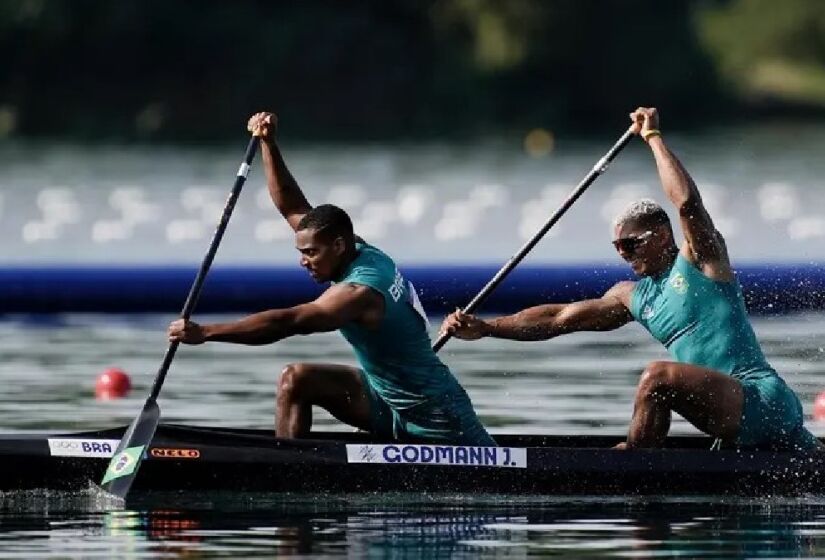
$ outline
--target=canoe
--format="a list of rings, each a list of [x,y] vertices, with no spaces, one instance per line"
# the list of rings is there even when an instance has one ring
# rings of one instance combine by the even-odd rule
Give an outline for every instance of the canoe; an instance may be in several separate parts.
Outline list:
[[[332,493],[415,492],[466,494],[559,495],[791,495],[824,493],[825,454],[734,448],[711,450],[712,439],[705,437],[679,436],[669,438],[663,449],[622,451],[609,448],[623,438],[606,436],[495,435],[499,448],[403,443],[377,440],[369,434],[341,432],[313,433],[311,438],[298,440],[275,438],[270,430],[224,428],[160,424],[133,486],[133,492],[195,490]],[[87,488],[90,482],[99,482],[125,427],[97,431],[0,435],[0,490],[9,491],[38,488],[72,490]]]

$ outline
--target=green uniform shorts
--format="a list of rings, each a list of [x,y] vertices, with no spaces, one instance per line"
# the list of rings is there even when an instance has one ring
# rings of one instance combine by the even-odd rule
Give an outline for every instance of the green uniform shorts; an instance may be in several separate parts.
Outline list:
[[[801,403],[796,395],[779,376],[773,374],[757,379],[740,380],[744,393],[743,410],[736,444],[746,446],[766,445],[776,449],[800,451],[809,451],[820,446],[819,442],[803,425],[803,413]]]
[[[372,387],[366,374],[361,370],[361,378],[370,401],[371,421],[371,433],[401,441],[428,443],[436,442],[451,445],[478,446],[498,446],[480,422],[465,391],[461,388],[423,403],[402,409],[392,408]]]

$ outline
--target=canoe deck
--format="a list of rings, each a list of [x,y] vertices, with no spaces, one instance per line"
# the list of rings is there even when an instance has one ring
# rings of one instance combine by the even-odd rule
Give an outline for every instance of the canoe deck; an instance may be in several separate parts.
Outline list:
[[[484,453],[483,448],[403,444],[376,440],[369,433],[314,433],[312,439],[298,440],[276,439],[269,430],[198,427],[164,424],[160,425],[135,482],[134,491],[220,490],[225,491],[340,493],[415,492],[474,494],[555,495],[735,495],[746,496],[824,494],[825,453],[806,454],[752,449],[709,450],[712,440],[706,437],[670,437],[664,449],[624,451],[609,449],[622,437],[598,436],[541,436],[495,435],[502,448]],[[0,491],[39,488],[77,490],[100,480],[123,428],[80,433],[0,435]],[[84,456],[64,456],[75,452]]]

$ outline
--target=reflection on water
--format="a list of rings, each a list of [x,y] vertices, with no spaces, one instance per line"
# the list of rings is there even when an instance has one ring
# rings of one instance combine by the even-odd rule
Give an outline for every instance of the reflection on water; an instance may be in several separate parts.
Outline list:
[[[587,557],[598,556],[646,558],[676,556],[734,558],[806,556],[825,553],[825,501],[811,499],[714,501],[700,498],[673,500],[643,500],[636,498],[545,498],[515,499],[502,496],[465,497],[453,496],[284,496],[224,494],[175,495],[147,494],[124,510],[97,509],[85,495],[29,495],[23,500],[3,496],[0,502],[0,558],[29,557],[58,553],[87,557],[109,555],[122,558],[199,556],[242,557],[345,555],[349,557],[448,558],[494,555],[515,558],[538,554]]]

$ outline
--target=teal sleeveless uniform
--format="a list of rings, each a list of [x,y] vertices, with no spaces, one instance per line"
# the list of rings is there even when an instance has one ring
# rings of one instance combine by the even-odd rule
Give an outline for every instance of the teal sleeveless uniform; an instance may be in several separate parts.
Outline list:
[[[391,258],[376,248],[365,243],[356,243],[358,254],[336,282],[367,286],[383,296],[385,304],[384,316],[379,327],[374,331],[352,321],[339,330],[353,348],[362,370],[362,379],[370,399],[372,432],[401,440],[435,441],[463,445],[492,446],[496,445],[477,417],[467,394],[447,367],[432,350],[427,328],[427,319],[412,285],[400,273]]]
[[[634,318],[665,346],[675,361],[700,366],[730,375],[741,382],[744,394],[743,411],[736,443],[740,445],[766,444],[777,448],[810,449],[818,446],[816,439],[803,426],[802,408],[798,398],[767,362],[748,319],[739,281],[723,282],[711,280],[679,253],[670,269],[657,277],[647,277],[637,282],[632,294],[630,311]]]

